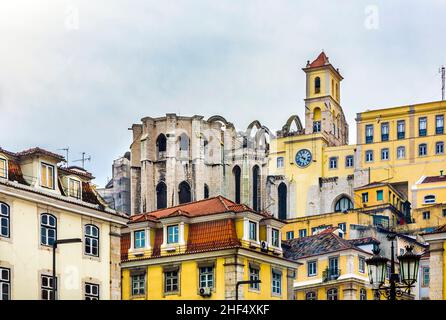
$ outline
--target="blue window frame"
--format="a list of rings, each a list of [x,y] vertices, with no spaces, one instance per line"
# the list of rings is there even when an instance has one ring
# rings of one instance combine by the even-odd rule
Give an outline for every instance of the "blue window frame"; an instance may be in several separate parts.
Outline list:
[[[282,291],[282,275],[280,272],[273,270],[272,273],[272,293],[276,295],[280,295]]]
[[[138,249],[140,248],[144,248],[145,246],[145,230],[138,230],[134,232],[134,248]]]
[[[377,201],[382,201],[383,199],[383,190],[378,190],[376,191],[377,197]]]
[[[299,232],[299,238],[306,237],[307,235],[307,230],[305,229],[300,229]]]
[[[286,239],[289,240],[294,239],[294,231],[290,231],[286,232]]]
[[[172,225],[167,227],[167,242],[168,244],[177,243],[179,242],[179,226],[177,225]]]

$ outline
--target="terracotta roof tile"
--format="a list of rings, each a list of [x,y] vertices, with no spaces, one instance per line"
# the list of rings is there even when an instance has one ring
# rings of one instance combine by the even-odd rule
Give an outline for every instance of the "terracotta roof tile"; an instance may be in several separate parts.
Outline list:
[[[441,175],[443,176],[429,176],[425,177],[423,181],[421,182],[422,184],[427,183],[444,182],[446,181],[446,175]]]
[[[189,235],[186,252],[188,253],[200,251],[206,251],[216,249],[220,249],[239,246],[240,242],[236,235],[235,223],[233,219],[221,219],[212,221],[191,224],[189,228]]]
[[[29,185],[23,177],[23,176],[20,165],[16,162],[10,159],[8,161],[8,180],[11,181],[16,181],[21,184],[23,184],[29,186]]]
[[[373,237],[363,237],[365,238],[352,239],[348,240],[352,245],[357,246],[372,244],[380,244],[380,241]]]
[[[308,65],[309,68],[315,68],[323,66],[329,64],[329,62],[328,58],[324,52],[325,51],[322,51],[315,60]]]
[[[48,156],[53,157],[61,161],[65,160],[65,158],[61,155],[48,151],[38,147],[33,148],[29,149],[16,153],[16,156],[21,157],[31,155],[44,155]]]

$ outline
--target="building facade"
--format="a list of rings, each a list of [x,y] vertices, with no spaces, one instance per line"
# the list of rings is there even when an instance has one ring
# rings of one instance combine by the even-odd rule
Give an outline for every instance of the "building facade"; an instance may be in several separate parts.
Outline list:
[[[286,258],[281,243],[281,229],[284,223],[274,217],[256,212],[245,205],[241,205],[221,196],[202,200],[155,211],[145,214],[133,215],[122,237],[122,296],[124,300],[157,299],[187,299],[200,300],[204,299],[235,300],[238,291],[238,298],[247,300],[266,299],[293,299],[293,284],[299,263]],[[238,281],[261,280],[256,284],[237,286]]]
[[[19,299],[32,300],[53,298],[52,289],[56,286],[58,299],[121,299],[120,261],[120,229],[126,225],[127,218],[113,210],[109,209],[93,187],[91,174],[78,168],[57,166],[64,160],[62,156],[37,148],[16,153],[0,149],[0,218],[1,222],[0,243],[0,299]],[[83,243],[59,244],[56,250],[56,282],[52,277],[52,247],[55,240],[79,237]]]

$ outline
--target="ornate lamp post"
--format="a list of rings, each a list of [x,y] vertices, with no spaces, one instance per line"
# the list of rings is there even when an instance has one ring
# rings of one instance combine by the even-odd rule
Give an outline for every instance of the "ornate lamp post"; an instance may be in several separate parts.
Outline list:
[[[400,264],[400,275],[395,272],[394,246],[395,234],[392,234],[387,237],[391,242],[391,269],[389,277],[389,285],[385,286],[385,282],[387,271],[387,267],[388,259],[379,255],[380,250],[378,246],[373,252],[375,254],[366,261],[368,267],[370,283],[371,283],[375,292],[375,298],[378,299],[382,295],[389,300],[396,300],[396,297],[401,297],[405,291],[410,294],[411,289],[417,281],[419,263],[421,256],[413,253],[413,246],[406,246],[406,253],[397,257]]]

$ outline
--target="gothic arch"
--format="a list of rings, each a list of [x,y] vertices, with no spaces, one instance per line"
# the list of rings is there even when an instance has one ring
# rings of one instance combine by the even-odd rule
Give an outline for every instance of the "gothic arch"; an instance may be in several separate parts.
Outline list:
[[[287,185],[283,182],[282,181],[279,185],[277,190],[278,194],[278,218],[283,220],[287,219],[287,204],[288,194],[287,196],[288,190]]]
[[[282,131],[285,133],[289,134],[290,132],[291,125],[294,123],[296,125],[298,132],[302,131],[303,129],[303,127],[299,117],[296,115],[292,115],[287,121],[285,125],[282,127]]]
[[[158,183],[158,184],[156,187],[156,203],[157,209],[163,209],[167,207],[167,188],[166,184],[162,181]]]
[[[351,197],[348,195],[344,193],[339,195],[333,200],[332,207],[332,212],[342,212],[346,209],[353,209],[354,207],[354,203]]]
[[[179,200],[179,204],[188,203],[192,201],[191,190],[189,183],[185,182],[187,181],[182,181],[179,185],[178,190]]]
[[[225,118],[219,115],[213,115],[215,116],[211,116],[207,121],[208,122],[221,122],[226,125],[230,124],[229,123]]]
[[[234,179],[234,195],[235,195],[234,199],[237,204],[240,204],[241,202],[241,168],[237,165],[235,165],[232,171]]]
[[[260,211],[261,209],[261,173],[260,169],[258,165],[254,165],[252,169],[252,202],[253,204],[252,209],[255,211]]]

